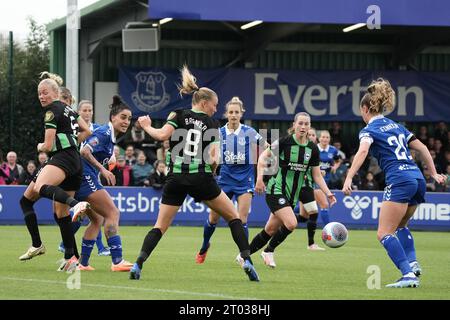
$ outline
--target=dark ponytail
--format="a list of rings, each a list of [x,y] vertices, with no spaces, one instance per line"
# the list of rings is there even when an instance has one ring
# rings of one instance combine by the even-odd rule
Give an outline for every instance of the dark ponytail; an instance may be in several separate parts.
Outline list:
[[[109,118],[111,122],[112,118],[112,117],[118,114],[122,111],[125,110],[129,110],[131,111],[130,107],[125,103],[119,95],[114,95],[113,98],[113,102],[110,106],[110,116]]]

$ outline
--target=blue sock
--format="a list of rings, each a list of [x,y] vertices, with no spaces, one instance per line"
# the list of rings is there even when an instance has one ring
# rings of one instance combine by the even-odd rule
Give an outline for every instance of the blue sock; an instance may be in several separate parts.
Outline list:
[[[80,263],[84,266],[88,266],[89,264],[89,259],[95,243],[95,240],[87,240],[83,238],[82,241],[82,247],[81,252]]]
[[[400,228],[396,230],[396,235],[402,246],[404,250],[409,262],[413,262],[417,260],[416,257],[416,253],[414,244],[414,240],[412,236],[412,235],[407,227],[403,227],[405,228]]]
[[[105,248],[105,247],[102,242],[102,231],[100,230],[96,239],[96,245],[98,249],[98,252],[100,252],[106,249]]]
[[[329,215],[329,210],[328,208],[326,209],[319,209],[319,215],[321,218],[324,225],[328,224],[330,222]]]
[[[249,239],[249,238],[248,224],[247,223],[243,223],[244,232],[246,236],[247,239]]]
[[[122,260],[122,250],[121,239],[119,235],[114,236],[107,239],[108,246],[110,247],[111,256],[113,264],[117,264],[121,262]]]
[[[216,224],[211,224],[209,221],[209,219],[207,219],[205,224],[204,227],[203,242],[200,252],[204,253],[208,249],[208,245],[211,238],[215,230],[216,226]]]
[[[293,210],[295,214],[299,214],[300,212],[300,205],[298,202],[297,204],[294,208],[294,210]]]
[[[401,271],[404,276],[412,271],[405,253],[402,246],[397,238],[393,235],[387,235],[380,241],[386,250],[389,256],[396,266]]]

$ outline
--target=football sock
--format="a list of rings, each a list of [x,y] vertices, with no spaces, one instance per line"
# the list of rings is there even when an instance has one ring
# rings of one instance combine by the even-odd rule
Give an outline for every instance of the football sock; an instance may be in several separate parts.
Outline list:
[[[251,262],[250,255],[250,250],[248,242],[248,238],[246,237],[242,222],[240,219],[234,219],[228,222],[228,224],[234,241],[238,247],[240,252],[241,257],[245,260],[250,260]]]
[[[43,185],[39,191],[39,195],[42,197],[55,201],[65,204],[69,205],[70,207],[74,207],[78,202],[77,200],[70,196],[61,188],[57,186],[47,185]]]
[[[389,234],[384,237],[380,241],[386,250],[389,256],[396,266],[402,273],[404,275],[408,274],[408,273],[412,272],[411,268],[408,262],[408,260],[400,242],[394,235]]]
[[[295,205],[293,212],[294,210],[294,214],[300,214],[300,205],[298,202],[296,206]]]
[[[79,230],[81,226],[81,222],[79,221],[74,221],[76,222],[72,222],[72,230],[73,234],[76,234],[78,230]]]
[[[279,228],[279,229],[274,235],[271,239],[267,247],[264,251],[267,252],[273,252],[277,246],[279,246],[287,237],[293,231],[288,230],[284,225]]]
[[[89,259],[95,243],[95,240],[87,240],[83,238],[82,240],[81,257],[80,261],[81,265],[86,266],[90,265],[89,264]]]
[[[146,236],[143,243],[140,254],[139,255],[136,261],[136,262],[141,270],[143,266],[143,264],[148,258],[162,237],[162,233],[160,229],[155,228],[151,230],[150,230]]]
[[[243,225],[245,235],[246,235],[247,240],[249,239],[249,235],[248,224],[246,223],[241,224]]]
[[[199,253],[202,254],[204,254],[208,249],[208,245],[213,234],[216,228],[216,224],[211,224],[209,221],[209,219],[207,219],[204,225],[203,242],[202,246]]]
[[[316,213],[313,214],[310,214],[309,221],[308,219],[307,226],[308,240],[308,244],[309,246],[315,243],[314,238],[317,226],[317,224],[318,214]]]
[[[328,224],[330,222],[329,215],[329,210],[328,208],[326,209],[319,209],[320,212],[320,216],[324,225]]]
[[[64,256],[65,259],[69,259],[73,256],[75,255],[74,244],[75,246],[73,231],[72,233],[71,219],[70,215],[65,217],[59,218],[57,218],[57,222],[59,226],[61,235],[65,249]]]
[[[104,249],[105,251],[105,247],[102,241],[102,231],[100,230],[98,234],[95,242],[99,252],[103,251]]]
[[[40,236],[37,220],[37,217],[34,211],[33,206],[35,202],[28,199],[23,196],[20,201],[20,205],[22,209],[24,216],[24,220],[32,240],[32,246],[36,248],[41,246],[42,242]]]
[[[119,264],[122,260],[122,247],[120,235],[115,235],[107,239],[108,246],[110,247],[111,256],[113,265],[114,264]]]
[[[296,215],[297,222],[299,223],[303,223],[308,221],[308,219],[300,215]]]
[[[417,260],[416,257],[416,253],[414,244],[414,240],[412,235],[407,227],[403,227],[405,228],[400,228],[396,230],[396,235],[402,246],[404,250],[409,262],[413,262]]]
[[[267,234],[265,230],[264,229],[254,237],[250,244],[250,254],[252,254],[260,249],[267,244],[268,241],[270,240],[271,236]]]

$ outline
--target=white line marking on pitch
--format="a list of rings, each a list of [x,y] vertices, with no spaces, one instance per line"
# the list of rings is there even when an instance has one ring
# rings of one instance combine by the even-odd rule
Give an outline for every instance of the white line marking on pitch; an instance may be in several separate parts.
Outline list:
[[[178,290],[160,289],[140,288],[136,287],[120,286],[116,286],[96,284],[90,284],[82,283],[82,286],[89,287],[101,288],[112,289],[120,289],[131,290],[152,292],[161,293],[171,293],[183,295],[202,296],[207,296],[217,298],[227,299],[234,300],[258,300],[257,298],[229,296],[227,295],[212,293],[205,293],[185,291]],[[0,279],[5,280],[15,281],[30,282],[35,282],[51,284],[66,285],[65,281],[44,280],[38,279],[25,279],[9,277],[0,277]]]

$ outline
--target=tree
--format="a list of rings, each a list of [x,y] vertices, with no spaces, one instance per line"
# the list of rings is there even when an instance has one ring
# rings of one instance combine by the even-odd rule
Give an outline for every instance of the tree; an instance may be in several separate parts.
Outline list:
[[[28,18],[29,30],[30,30],[24,46],[15,42],[13,48],[13,66],[14,80],[11,87],[14,95],[13,114],[10,114],[9,101],[9,95],[10,85],[8,79],[9,58],[7,60],[9,47],[4,45],[6,41],[2,40],[2,45],[0,49],[0,115],[0,148],[4,154],[13,149],[18,154],[19,160],[23,163],[27,160],[36,158],[36,146],[43,138],[43,123],[42,108],[39,102],[37,94],[37,86],[39,82],[39,73],[49,70],[49,45],[47,32],[44,25],[38,25],[32,17]],[[10,146],[10,138],[9,134],[10,122],[11,116],[13,120],[13,146]]]

